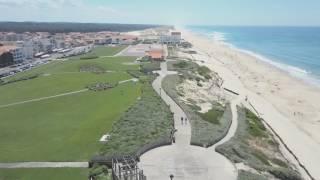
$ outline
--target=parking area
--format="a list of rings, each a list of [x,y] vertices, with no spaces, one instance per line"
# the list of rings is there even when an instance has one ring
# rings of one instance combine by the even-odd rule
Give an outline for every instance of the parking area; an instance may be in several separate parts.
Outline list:
[[[124,51],[122,52],[121,56],[129,56],[140,57],[145,56],[145,52],[150,50],[152,45],[148,44],[139,44],[137,45],[133,45],[128,48]]]

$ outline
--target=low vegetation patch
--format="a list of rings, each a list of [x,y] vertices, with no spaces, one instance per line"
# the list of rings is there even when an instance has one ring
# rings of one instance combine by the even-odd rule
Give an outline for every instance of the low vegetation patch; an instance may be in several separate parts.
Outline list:
[[[248,171],[240,170],[238,174],[238,178],[236,179],[241,180],[268,180],[268,178],[267,178],[262,175],[253,173]]]
[[[91,56],[85,56],[79,58],[82,60],[95,59],[100,58],[98,56],[94,55],[89,55]]]
[[[298,172],[294,169],[292,164],[290,164],[280,152],[279,145],[276,141],[273,136],[266,128],[259,118],[253,113],[249,110],[242,107],[238,107],[238,127],[237,131],[235,135],[231,140],[224,144],[217,147],[216,150],[220,153],[229,158],[232,162],[237,163],[243,163],[259,172],[261,176],[266,176],[267,173],[269,176],[284,180],[298,180],[302,179]],[[246,172],[240,172],[240,175],[238,179],[246,179],[243,177],[247,177],[247,179],[255,179],[257,176],[254,174]]]
[[[109,89],[114,88],[118,85],[114,83],[115,84],[107,83],[97,83],[95,84],[89,85],[86,87],[90,90],[95,91],[103,91]]]
[[[95,64],[83,64],[85,65],[81,65],[79,69],[80,72],[90,72],[100,74],[100,73],[104,73],[107,71],[104,68]]]
[[[136,155],[139,150],[144,146],[158,141],[164,139],[171,142],[171,132],[173,128],[173,116],[169,108],[156,93],[153,89],[151,85],[153,78],[149,77],[148,80],[143,82],[142,92],[141,97],[134,105],[123,114],[119,120],[115,122],[110,133],[111,137],[107,144],[103,146],[101,150],[101,154],[105,156],[130,155]]]
[[[221,124],[220,120],[223,115],[224,111],[224,109],[220,106],[216,105],[216,106],[208,111],[209,112],[203,113],[199,113],[200,117],[204,120],[214,124],[219,125]]]
[[[23,81],[34,79],[39,77],[39,74],[30,74],[32,75],[28,75],[17,78],[13,78],[7,81],[5,80],[0,80],[0,86],[3,85],[5,85],[18,82]]]
[[[157,61],[149,61],[151,62],[147,62],[141,63],[140,68],[141,68],[141,72],[146,73],[153,73],[151,72],[161,70],[160,66],[161,62]]]

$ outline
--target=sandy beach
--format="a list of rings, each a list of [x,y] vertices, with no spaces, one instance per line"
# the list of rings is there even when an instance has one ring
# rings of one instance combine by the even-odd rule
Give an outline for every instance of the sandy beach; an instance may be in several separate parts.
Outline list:
[[[218,73],[220,77],[224,80],[223,86],[236,92],[243,96],[247,96],[252,105],[256,108],[258,112],[272,127],[280,136],[297,157],[302,164],[306,166],[311,175],[316,179],[320,179],[320,173],[319,169],[320,161],[320,105],[320,88],[316,87],[290,75],[286,72],[279,69],[261,60],[254,56],[239,50],[222,42],[215,42],[182,29],[179,30],[183,32],[183,38],[194,45],[193,49],[199,53],[195,55],[189,55],[189,58],[201,60],[197,62],[208,67]]]

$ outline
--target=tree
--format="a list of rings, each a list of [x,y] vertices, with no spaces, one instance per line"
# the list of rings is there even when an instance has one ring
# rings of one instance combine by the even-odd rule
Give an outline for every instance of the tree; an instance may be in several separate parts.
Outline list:
[[[14,64],[14,59],[12,53],[8,52],[3,53],[0,57],[0,67],[4,67],[9,66],[13,64]]]

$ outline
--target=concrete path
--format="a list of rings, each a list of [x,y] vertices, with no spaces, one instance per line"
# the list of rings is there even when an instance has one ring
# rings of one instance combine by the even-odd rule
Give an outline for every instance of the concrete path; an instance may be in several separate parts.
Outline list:
[[[68,168],[66,167],[73,168],[87,168],[88,166],[88,162],[18,162],[16,163],[0,163],[0,169],[5,169],[24,168]]]
[[[174,114],[175,127],[178,130],[176,134],[176,143],[170,146],[161,147],[150,151],[141,156],[139,166],[143,169],[147,179],[154,180],[164,180],[169,179],[170,174],[174,175],[174,180],[215,180],[213,179],[233,180],[237,180],[237,171],[234,165],[227,159],[219,153],[215,152],[214,147],[208,149],[190,145],[191,133],[191,127],[189,123],[185,124],[181,124],[181,117],[187,117],[183,111],[161,88],[161,83],[164,77],[169,74],[176,74],[173,72],[167,72],[167,63],[165,62],[161,64],[161,71],[158,72],[159,74],[158,78],[154,81],[153,86],[157,93],[161,95],[162,99],[170,106],[171,110]],[[235,131],[231,131],[231,135],[227,135],[225,141],[232,137]],[[234,113],[236,102],[232,102]],[[236,123],[237,116],[234,115],[233,118]],[[234,124],[232,125],[236,127],[238,125]]]

